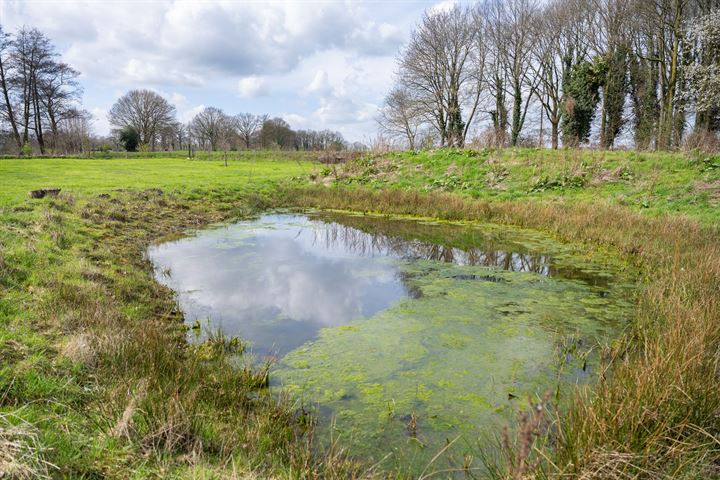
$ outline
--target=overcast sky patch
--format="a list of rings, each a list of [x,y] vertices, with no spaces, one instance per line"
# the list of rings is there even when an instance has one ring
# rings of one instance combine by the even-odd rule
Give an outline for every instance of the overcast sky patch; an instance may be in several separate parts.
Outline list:
[[[79,70],[85,92],[84,105],[96,118],[93,126],[98,134],[109,134],[108,121],[103,116],[121,93],[134,88],[149,88],[160,92],[176,105],[179,119],[184,122],[206,105],[218,107],[231,114],[247,111],[285,117],[292,127],[339,130],[350,140],[361,140],[373,134],[376,128],[374,117],[390,84],[395,67],[394,57],[425,10],[436,2],[279,1],[265,2],[160,0],[151,2],[140,2],[127,0],[95,1],[0,0],[0,19],[5,29],[11,32],[24,25],[37,27],[52,39],[65,60]]]

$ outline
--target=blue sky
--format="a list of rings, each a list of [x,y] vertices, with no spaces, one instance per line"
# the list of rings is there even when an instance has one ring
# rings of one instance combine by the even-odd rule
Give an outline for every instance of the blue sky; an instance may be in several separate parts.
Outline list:
[[[264,1],[140,1],[0,0],[0,21],[8,32],[24,25],[38,27],[56,44],[64,60],[82,72],[81,82],[85,90],[84,105],[94,116],[94,128],[97,134],[106,135],[109,130],[106,114],[116,99],[130,88],[148,88],[158,91],[176,106],[179,119],[185,123],[204,106],[216,106],[231,114],[247,111],[282,116],[295,128],[331,129],[341,131],[348,140],[366,141],[376,130],[374,118],[385,94],[391,85],[397,51],[409,37],[412,28],[426,9],[447,7],[452,1]]]

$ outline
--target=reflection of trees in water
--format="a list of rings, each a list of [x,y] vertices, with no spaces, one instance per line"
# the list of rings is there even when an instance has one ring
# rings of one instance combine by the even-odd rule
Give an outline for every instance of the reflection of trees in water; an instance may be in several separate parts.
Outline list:
[[[315,244],[322,244],[327,248],[341,246],[352,253],[364,256],[382,255],[412,260],[432,260],[461,265],[495,267],[514,272],[530,272],[550,276],[554,273],[550,265],[550,258],[545,255],[514,252],[478,247],[463,249],[455,247],[416,240],[410,240],[382,233],[368,233],[339,223],[329,223],[326,228],[315,231]]]

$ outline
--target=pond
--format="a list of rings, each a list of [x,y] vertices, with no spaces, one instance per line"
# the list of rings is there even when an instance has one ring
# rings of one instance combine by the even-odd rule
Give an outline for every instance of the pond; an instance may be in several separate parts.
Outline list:
[[[372,461],[417,475],[448,442],[459,439],[431,468],[449,468],[460,465],[498,431],[531,396],[559,390],[563,385],[592,381],[596,347],[617,338],[632,314],[632,275],[613,259],[585,255],[538,232],[478,223],[445,222],[332,212],[270,213],[256,219],[214,227],[149,249],[158,280],[175,291],[187,324],[203,324],[203,329],[189,329],[188,341],[202,341],[213,329],[248,341],[256,359],[277,358],[270,381],[306,404],[316,405],[320,418],[320,434]]]

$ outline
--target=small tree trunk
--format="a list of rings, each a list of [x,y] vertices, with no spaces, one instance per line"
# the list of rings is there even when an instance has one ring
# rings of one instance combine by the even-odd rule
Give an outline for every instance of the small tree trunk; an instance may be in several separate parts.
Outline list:
[[[9,97],[6,77],[2,61],[0,58],[0,87],[3,93],[5,105],[7,110],[6,114],[9,122],[12,128],[12,132],[19,151],[22,147],[22,144],[16,120],[12,108],[12,104]]]
[[[511,146],[517,146],[521,128],[521,122],[520,120],[522,104],[522,100],[521,96],[522,92],[520,82],[515,80],[513,90],[514,97],[513,100],[513,109],[511,133]]]
[[[602,149],[608,149],[607,122],[607,106],[608,100],[607,95],[608,91],[607,86],[607,82],[602,86],[603,99],[601,111],[600,141]]]

